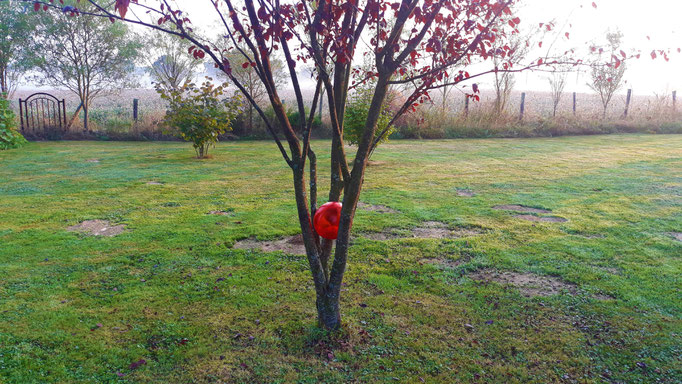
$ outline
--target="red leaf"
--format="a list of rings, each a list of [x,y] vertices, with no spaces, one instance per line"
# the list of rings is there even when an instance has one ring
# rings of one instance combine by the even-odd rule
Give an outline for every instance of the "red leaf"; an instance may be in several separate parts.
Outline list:
[[[121,18],[125,18],[125,16],[127,12],[129,6],[130,0],[116,0],[115,6],[114,10],[119,12]]]
[[[130,370],[134,370],[138,368],[143,365],[147,364],[147,363],[145,359],[141,359],[137,361],[130,364],[129,368]]]
[[[652,59],[656,59],[657,57],[657,55],[655,51],[652,51],[651,53],[651,57]]]
[[[627,57],[626,53],[622,50],[620,50],[620,53],[623,58],[626,58]]]
[[[597,4],[594,2],[592,2],[592,6],[596,9],[597,8]]]
[[[258,11],[257,12],[258,17],[262,20],[266,20],[268,18],[268,14],[266,9],[264,7],[260,7]]]
[[[478,93],[479,92],[479,88],[477,84],[475,82],[472,86],[472,89],[474,93]]]
[[[565,35],[566,38],[569,39],[569,32],[566,32]]]
[[[40,10],[41,4],[37,2],[35,3],[34,4],[34,11],[36,11],[36,12]]]
[[[249,62],[246,62],[242,64],[242,68],[246,69],[247,68],[249,67]]]

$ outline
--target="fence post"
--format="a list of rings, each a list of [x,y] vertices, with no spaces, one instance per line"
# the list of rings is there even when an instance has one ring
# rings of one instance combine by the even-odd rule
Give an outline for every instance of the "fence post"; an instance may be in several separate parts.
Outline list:
[[[522,120],[523,120],[523,118],[525,110],[525,98],[526,94],[524,91],[521,95],[520,114],[519,119]]]
[[[138,99],[134,98],[133,101],[133,120],[134,120],[136,124],[138,120]]]
[[[676,91],[673,91],[672,94],[672,100],[673,112],[677,111],[676,110]]]
[[[573,92],[573,114],[576,115],[576,92]]]
[[[20,97],[19,102],[20,115],[21,123],[21,131],[24,131],[24,112],[22,106],[22,100]]]
[[[624,114],[624,118],[627,118],[628,114],[629,107],[631,100],[632,90],[630,89],[628,89],[626,100],[626,104]]]
[[[469,99],[468,95],[465,95],[465,104],[464,109],[465,117],[468,117],[469,109]]]

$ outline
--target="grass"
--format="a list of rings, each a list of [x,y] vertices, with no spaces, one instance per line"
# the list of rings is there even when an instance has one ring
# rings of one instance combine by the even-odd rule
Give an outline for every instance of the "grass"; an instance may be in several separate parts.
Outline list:
[[[187,143],[48,142],[0,153],[0,383],[220,383],[457,382],[520,383],[579,382],[676,383],[682,376],[682,244],[667,234],[682,231],[682,135],[618,135],[545,139],[514,139],[392,142],[378,149],[367,172],[362,201],[390,206],[401,213],[357,212],[355,234],[397,227],[407,229],[427,220],[486,229],[485,234],[459,239],[401,239],[379,242],[355,236],[342,301],[344,333],[327,337],[315,327],[314,293],[304,257],[231,249],[236,240],[253,236],[267,240],[297,233],[289,171],[271,142],[220,143],[209,160],[195,160]],[[473,281],[469,273],[487,268],[553,276],[576,285],[577,294],[527,298],[511,286]],[[570,219],[565,223],[532,223],[515,219],[511,213],[490,208],[499,204],[522,204],[554,210],[551,214]],[[86,219],[103,219],[128,226],[118,237],[90,237],[64,230]],[[419,261],[430,257],[462,262],[447,268]],[[206,215],[211,210],[230,211],[232,216]],[[319,157],[329,142],[314,142]],[[476,196],[459,197],[458,189],[470,189]],[[613,300],[597,300],[596,294],[611,296]]]

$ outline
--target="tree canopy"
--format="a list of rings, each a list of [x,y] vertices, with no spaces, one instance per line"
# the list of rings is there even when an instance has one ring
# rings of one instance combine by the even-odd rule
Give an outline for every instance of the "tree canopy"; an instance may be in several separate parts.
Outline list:
[[[127,25],[120,23],[111,23],[108,19],[71,16],[67,11],[59,14],[40,17],[28,49],[32,52],[34,66],[39,72],[41,81],[53,86],[65,88],[78,95],[85,114],[84,127],[87,131],[89,105],[93,99],[107,92],[115,91],[121,88],[135,84],[134,74],[136,57],[141,46],[129,29]],[[83,11],[94,8],[84,4]]]

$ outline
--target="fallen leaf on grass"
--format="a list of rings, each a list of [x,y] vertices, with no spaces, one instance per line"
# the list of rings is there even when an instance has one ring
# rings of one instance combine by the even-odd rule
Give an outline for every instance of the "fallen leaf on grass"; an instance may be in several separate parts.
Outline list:
[[[142,366],[142,365],[146,365],[147,363],[145,359],[141,359],[137,361],[130,364],[129,368],[130,370],[134,370]]]

